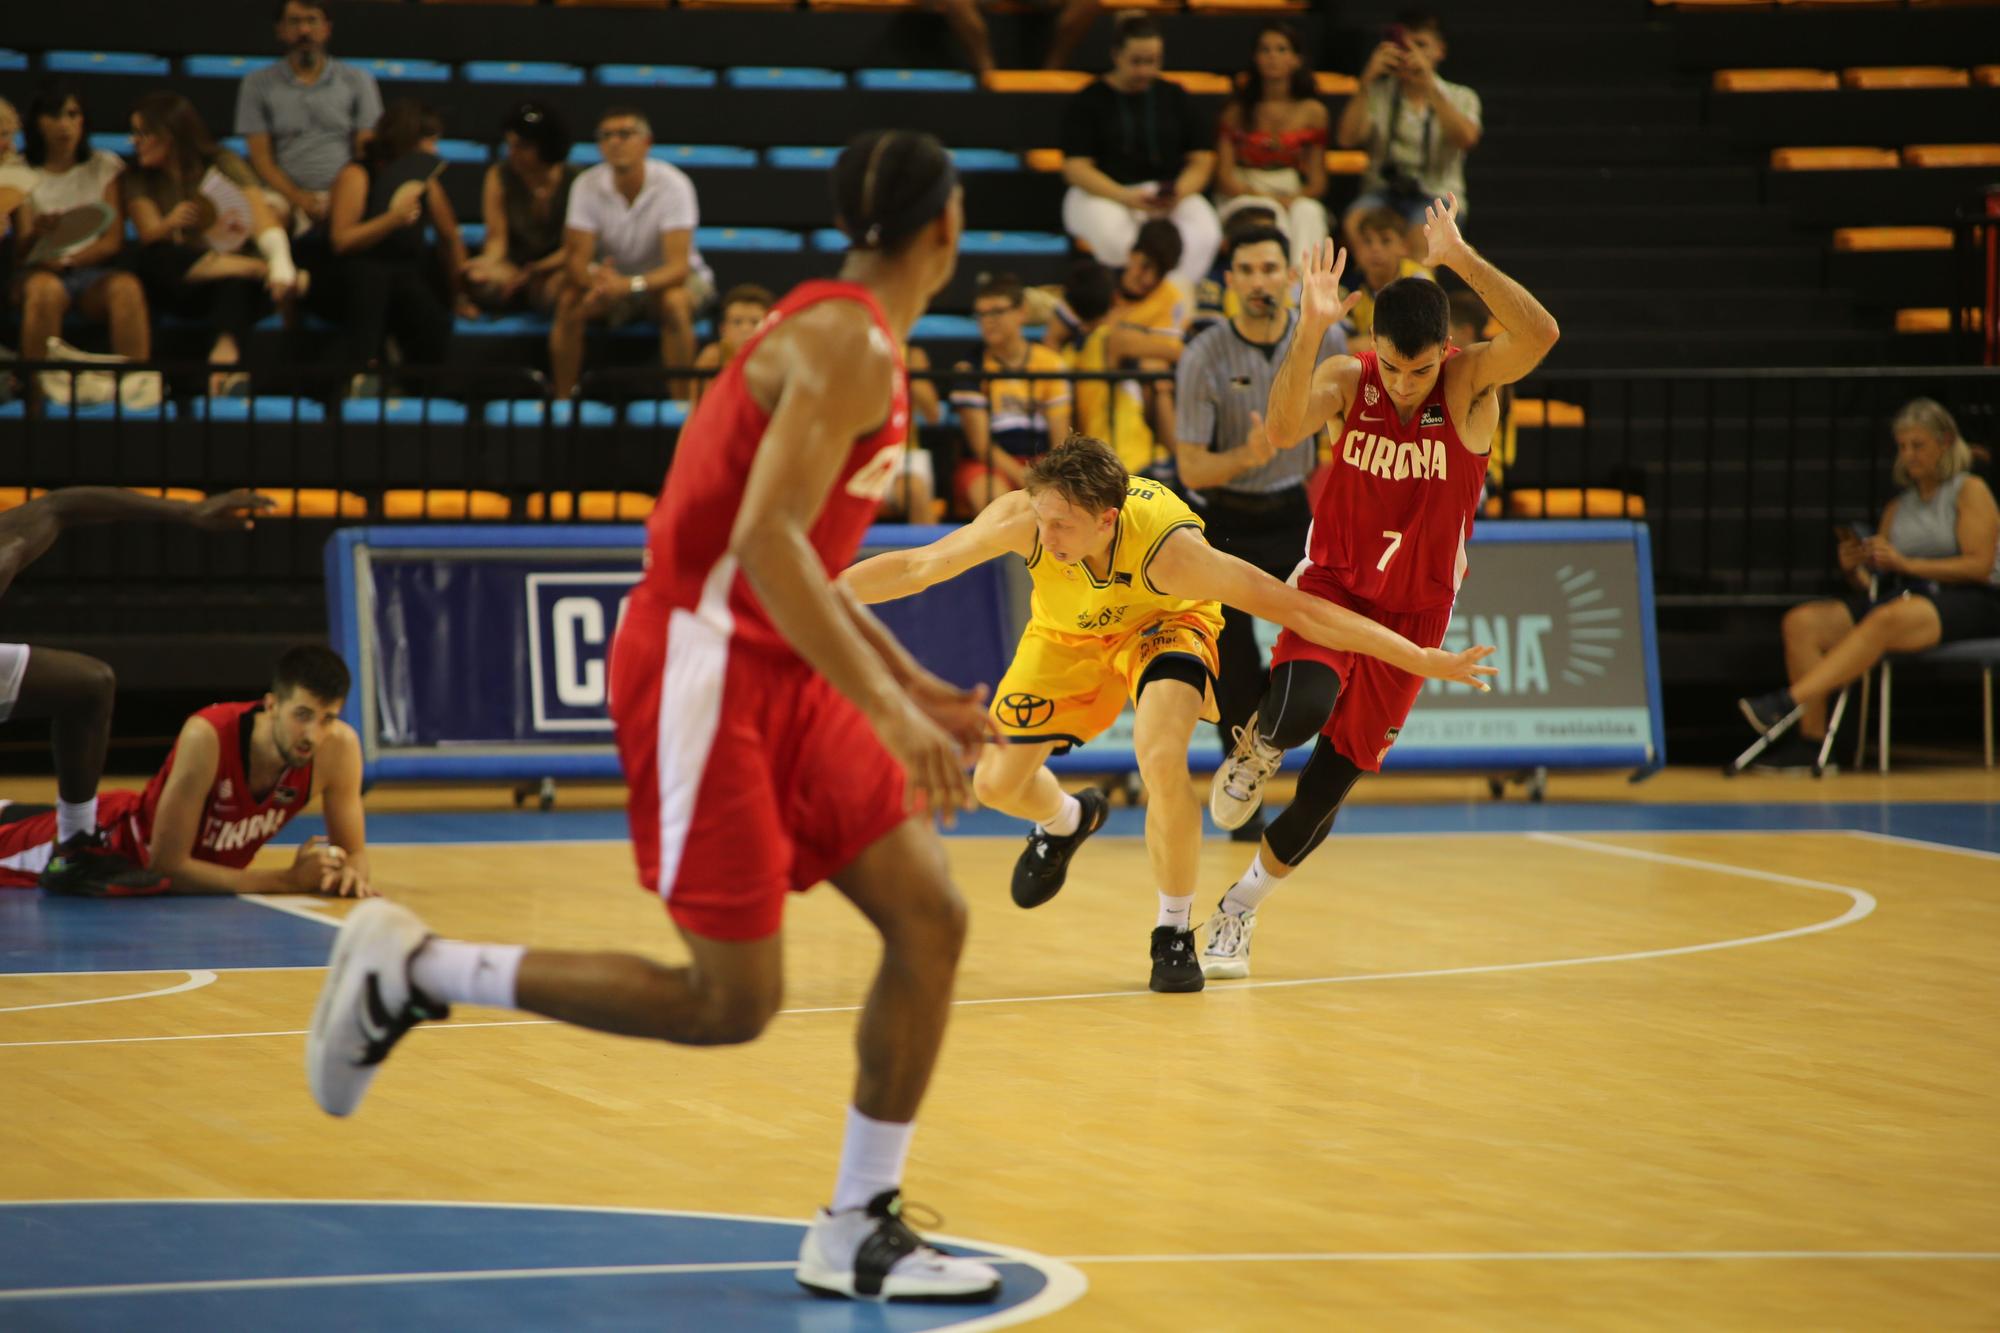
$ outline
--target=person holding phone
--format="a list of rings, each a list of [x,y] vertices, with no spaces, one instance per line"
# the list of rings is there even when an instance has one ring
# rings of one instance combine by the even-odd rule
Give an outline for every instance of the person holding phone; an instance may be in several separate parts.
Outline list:
[[[1425,207],[1436,197],[1457,196],[1461,217],[1468,211],[1464,159],[1482,138],[1481,99],[1471,88],[1439,78],[1436,70],[1446,57],[1445,34],[1437,16],[1424,11],[1406,9],[1387,30],[1359,75],[1359,88],[1344,105],[1335,127],[1335,143],[1342,149],[1366,148],[1370,162],[1360,181],[1360,192],[1342,217],[1349,245],[1356,244],[1355,221],[1372,210],[1389,207],[1402,216],[1409,229],[1409,252],[1422,255]]]
[[[1789,687],[1738,701],[1739,708],[1753,729],[1775,742],[1754,762],[1777,770],[1812,766],[1826,734],[1828,697],[1891,653],[1911,653],[1963,639],[2000,637],[2000,509],[1988,484],[1971,469],[1980,451],[1964,441],[1950,412],[1932,398],[1917,398],[1906,405],[1893,420],[1896,454],[1893,476],[1900,490],[1884,509],[1879,534],[1858,521],[1836,528],[1838,561],[1850,593],[1845,598],[1816,600],[1791,609],[1782,622]]]

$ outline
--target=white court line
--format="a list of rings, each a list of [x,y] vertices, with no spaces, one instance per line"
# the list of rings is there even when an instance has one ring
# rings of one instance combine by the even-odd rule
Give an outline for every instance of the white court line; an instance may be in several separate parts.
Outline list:
[[[225,1033],[205,1033],[164,1036],[98,1038],[0,1042],[0,1048],[123,1044],[147,1042],[172,1042],[248,1038],[299,1037],[307,1036],[307,1029]],[[434,1032],[465,1028],[532,1026],[555,1026],[556,1020],[536,1018],[532,1019],[477,1021],[420,1025],[415,1031]],[[63,974],[36,974],[41,975],[67,975]]]
[[[2000,861],[2000,853],[1930,840],[1863,830],[1844,830],[1849,837],[1893,845],[1915,847],[1931,851],[1954,854],[1962,856]]]
[[[1356,1263],[1623,1262],[1840,1260],[1844,1261],[2000,1262],[2000,1251],[1906,1251],[1747,1250],[1741,1251],[1567,1251],[1545,1252],[1368,1252],[1094,1255],[1064,1256],[1061,1261],[1076,1265],[1138,1263]]]
[[[337,929],[340,925],[342,918],[330,916],[318,908],[315,904],[330,904],[334,899],[315,897],[311,895],[271,895],[241,894],[237,896],[241,901]]]
[[[166,996],[202,988],[214,983],[217,979],[217,972],[210,970],[186,970],[186,980],[171,986],[140,992],[68,1001],[0,1007],[0,1013],[6,1013],[101,1004]],[[76,974],[53,972],[31,975],[52,976],[67,976]]]

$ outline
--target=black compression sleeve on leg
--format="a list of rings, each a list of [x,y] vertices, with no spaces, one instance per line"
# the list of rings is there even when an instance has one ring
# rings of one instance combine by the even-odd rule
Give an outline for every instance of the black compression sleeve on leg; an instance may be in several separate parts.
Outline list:
[[[1272,669],[1270,684],[1259,708],[1258,733],[1267,741],[1283,751],[1298,747],[1320,732],[1331,716],[1342,684],[1336,671],[1323,663],[1301,659],[1283,663]]]
[[[1325,839],[1331,829],[1340,806],[1363,770],[1335,749],[1327,738],[1322,735],[1299,778],[1293,803],[1267,826],[1264,838],[1283,864],[1296,867]]]

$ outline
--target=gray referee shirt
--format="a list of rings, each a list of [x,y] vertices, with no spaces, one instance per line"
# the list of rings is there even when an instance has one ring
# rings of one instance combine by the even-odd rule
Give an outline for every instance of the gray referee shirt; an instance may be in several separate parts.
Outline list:
[[[1298,320],[1296,311],[1287,311],[1287,329],[1275,344],[1257,344],[1243,337],[1232,320],[1215,324],[1196,337],[1185,349],[1176,369],[1177,433],[1183,443],[1203,446],[1216,453],[1242,445],[1251,428],[1250,413],[1265,415],[1273,381],[1291,347]],[[1269,463],[1242,473],[1214,490],[1253,494],[1269,494],[1305,484],[1317,466],[1315,440],[1310,435],[1278,453]],[[1324,335],[1318,361],[1346,352],[1346,336],[1337,325]]]

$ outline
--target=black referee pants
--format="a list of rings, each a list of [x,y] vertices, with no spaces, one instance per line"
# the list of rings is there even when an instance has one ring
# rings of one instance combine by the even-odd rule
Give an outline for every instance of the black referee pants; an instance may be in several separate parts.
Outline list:
[[[1304,557],[1312,515],[1304,485],[1265,495],[1244,495],[1223,491],[1200,492],[1208,540],[1215,548],[1242,560],[1283,581]],[[1224,628],[1218,644],[1219,674],[1216,690],[1221,744],[1225,755],[1232,748],[1234,728],[1247,725],[1265,693],[1269,673],[1254,633],[1254,618],[1236,608],[1224,606]]]

